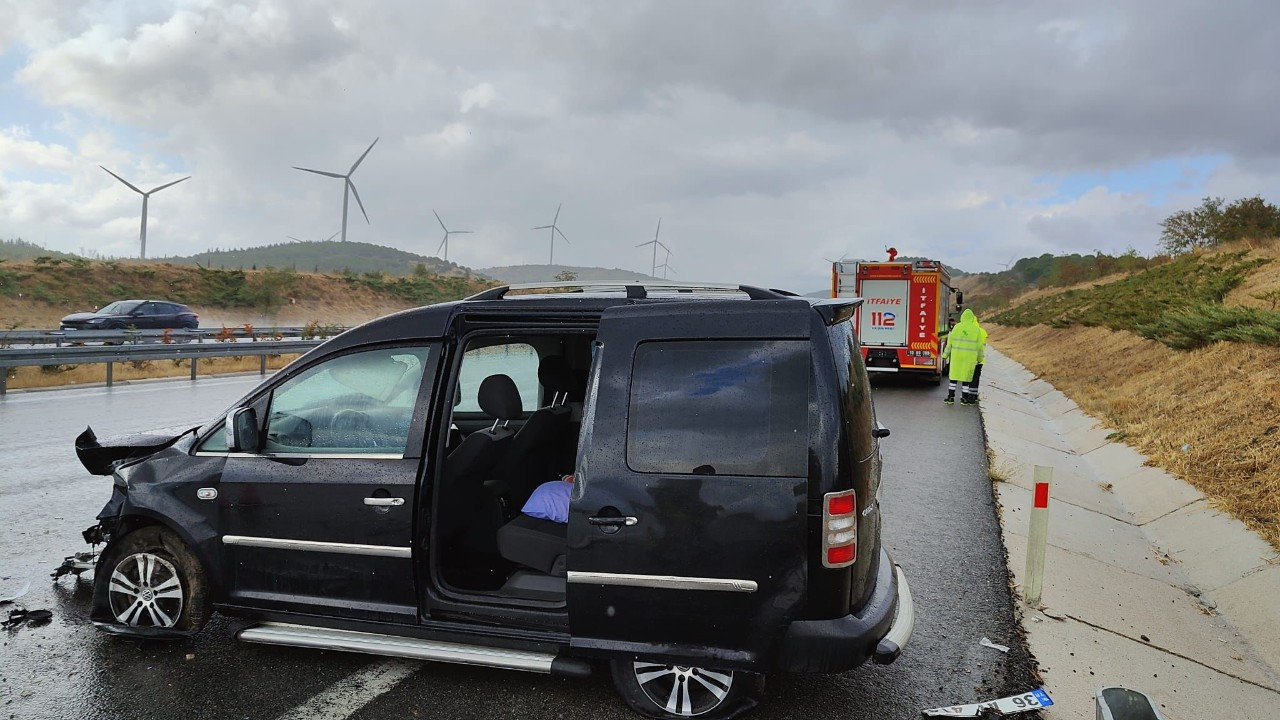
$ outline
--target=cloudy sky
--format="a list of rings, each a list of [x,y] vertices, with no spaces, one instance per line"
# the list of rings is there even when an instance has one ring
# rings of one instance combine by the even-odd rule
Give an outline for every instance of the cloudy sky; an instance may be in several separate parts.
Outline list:
[[[372,224],[352,204],[348,238],[433,254],[441,238],[432,208],[454,227],[476,231],[452,240],[450,259],[474,267],[547,261],[548,238],[530,227],[547,223],[562,202],[560,225],[573,244],[555,246],[556,262],[648,270],[651,255],[633,246],[650,238],[659,217],[678,278],[749,282],[809,291],[826,284],[826,257],[879,257],[886,244],[972,270],[993,270],[1012,258],[1049,252],[1155,250],[1161,218],[1208,195],[1280,197],[1280,4],[1272,0],[1088,2],[603,2],[283,2],[0,0],[0,237],[21,237],[55,249],[136,256],[140,198],[98,168],[101,163],[145,190],[189,174],[192,179],[153,196],[148,227],[149,256],[328,237],[340,227],[342,182],[290,169],[294,164],[344,173],[375,137],[381,139],[353,177]]]

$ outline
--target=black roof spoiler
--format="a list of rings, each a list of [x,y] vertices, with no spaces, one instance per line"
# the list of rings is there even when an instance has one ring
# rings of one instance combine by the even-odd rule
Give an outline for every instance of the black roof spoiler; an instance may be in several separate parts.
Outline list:
[[[629,299],[647,299],[649,291],[684,293],[708,293],[731,292],[743,293],[751,300],[773,300],[797,298],[798,294],[783,290],[761,288],[757,286],[716,283],[699,283],[637,280],[633,281],[563,281],[505,285],[485,290],[464,299],[468,301],[503,299],[510,290],[551,289],[560,289],[570,292],[624,292]]]
[[[819,300],[813,304],[814,310],[818,312],[826,325],[830,326],[851,319],[859,306],[863,303],[863,298],[835,298]]]

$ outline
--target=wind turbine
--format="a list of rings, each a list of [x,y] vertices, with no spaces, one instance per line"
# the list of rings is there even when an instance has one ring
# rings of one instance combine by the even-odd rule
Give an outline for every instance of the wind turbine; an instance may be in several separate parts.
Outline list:
[[[370,222],[356,189],[351,179],[352,175],[380,138],[376,138],[351,167],[345,175],[336,173],[294,166],[295,169],[328,177],[344,180],[344,194],[341,232],[341,241],[346,243],[349,196],[353,194],[368,224]]]
[[[656,260],[656,252],[659,245],[668,253],[668,258],[672,254],[670,249],[658,239],[661,225],[661,218],[659,218],[655,232],[654,240],[639,244],[635,247],[641,247],[653,245],[653,254],[651,270],[651,276],[656,278],[656,271],[658,267]]]
[[[1003,263],[1003,269],[1007,271],[1011,265],[1015,264],[1015,258],[1011,256],[1010,261]]]
[[[558,233],[564,242],[569,243],[568,239],[557,226],[558,217],[563,203],[558,205],[556,213],[551,224],[544,226],[540,226],[531,228],[535,230],[546,229],[551,229],[549,265],[553,265],[555,235]]]
[[[669,266],[669,261],[671,254],[669,248],[666,252],[666,257],[663,264],[657,267],[664,270],[663,279],[666,280],[668,271],[672,273],[677,272]]]
[[[436,217],[440,225],[444,231],[444,233],[441,245],[437,249],[438,254],[443,247],[444,251],[443,260],[448,263],[448,246],[449,236],[453,234],[471,234],[474,232],[468,230],[456,231],[452,231],[447,228],[440,217],[437,212],[433,208],[433,213]]]
[[[141,259],[146,259],[146,241],[147,219],[148,204],[149,196],[159,191],[179,183],[191,177],[191,175],[180,179],[157,187],[145,192],[99,164],[99,167],[116,179],[134,191],[142,195],[143,201],[142,207],[140,237],[140,255]]]
[[[342,231],[334,231],[336,232],[319,242],[326,242],[330,241]],[[296,242],[306,242],[301,239],[294,236],[288,235],[286,237]]]

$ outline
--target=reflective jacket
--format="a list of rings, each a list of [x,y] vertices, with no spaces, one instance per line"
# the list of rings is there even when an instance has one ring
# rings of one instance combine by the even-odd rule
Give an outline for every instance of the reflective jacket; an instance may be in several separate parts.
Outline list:
[[[950,381],[971,382],[976,365],[985,361],[985,331],[978,325],[976,317],[972,310],[966,309],[962,314],[960,322],[948,333],[946,346],[943,350],[942,357],[950,360],[949,377]]]

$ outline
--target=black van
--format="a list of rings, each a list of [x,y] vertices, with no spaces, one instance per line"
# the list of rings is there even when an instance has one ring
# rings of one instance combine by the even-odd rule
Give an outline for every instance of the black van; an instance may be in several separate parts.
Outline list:
[[[99,439],[89,429],[76,440],[77,453],[90,473],[114,476],[114,494],[84,538],[106,544],[94,575],[93,618],[103,630],[127,635],[182,636],[199,631],[212,610],[256,621],[237,635],[244,641],[333,649],[580,676],[607,660],[622,698],[648,716],[734,717],[755,705],[767,671],[842,672],[867,661],[893,662],[912,632],[914,613],[906,579],[881,546],[878,496],[881,468],[878,440],[889,432],[877,424],[852,322],[857,299],[809,300],[779,291],[743,286],[578,283],[526,295],[504,286],[458,301],[400,312],[352,329],[310,351],[202,427]]]

